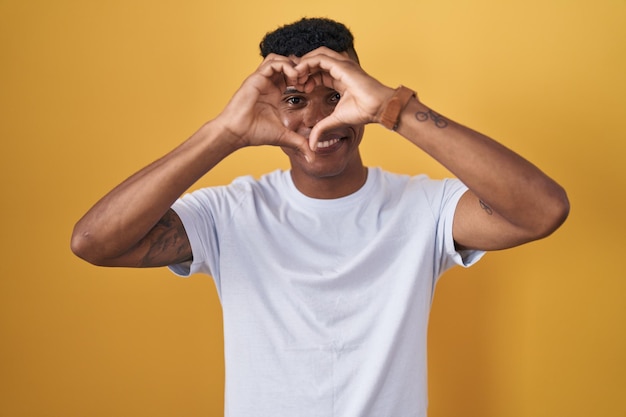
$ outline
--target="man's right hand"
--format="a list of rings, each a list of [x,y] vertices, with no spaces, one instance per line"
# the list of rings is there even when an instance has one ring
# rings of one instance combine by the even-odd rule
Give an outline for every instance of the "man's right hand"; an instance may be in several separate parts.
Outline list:
[[[270,145],[294,148],[310,160],[314,157],[306,139],[286,127],[281,120],[277,107],[287,86],[296,85],[298,76],[294,68],[295,64],[289,58],[270,54],[254,72],[247,78],[220,115],[203,126],[187,140],[163,157],[137,172],[108,193],[87,212],[77,223],[73,232],[71,246],[75,254],[91,263],[110,266],[157,266],[184,261],[192,258],[186,234],[178,217],[170,208],[176,199],[224,158],[241,147],[249,146]]]
[[[221,113],[213,122],[224,129],[237,148],[248,146],[268,145],[292,148],[304,154],[307,159],[312,158],[314,154],[310,149],[307,139],[284,126],[277,107],[287,87],[297,85],[298,74],[295,70],[295,63],[290,58],[270,53],[264,60],[253,74],[246,79]]]

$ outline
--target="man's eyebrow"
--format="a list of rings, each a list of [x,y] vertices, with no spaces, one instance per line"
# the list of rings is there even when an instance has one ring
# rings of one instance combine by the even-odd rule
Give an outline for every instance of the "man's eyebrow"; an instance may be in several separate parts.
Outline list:
[[[283,95],[285,95],[297,93],[301,93],[303,92],[298,90],[294,87],[288,86],[283,93]]]

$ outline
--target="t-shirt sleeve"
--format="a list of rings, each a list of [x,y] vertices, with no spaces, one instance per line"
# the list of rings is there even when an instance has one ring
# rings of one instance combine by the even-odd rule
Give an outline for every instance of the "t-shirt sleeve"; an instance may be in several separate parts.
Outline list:
[[[430,197],[433,209],[438,209],[438,213],[434,213],[437,218],[437,226],[436,241],[438,261],[434,264],[438,266],[437,277],[454,265],[459,265],[464,267],[468,267],[474,264],[481,259],[485,252],[480,250],[457,250],[454,240],[453,233],[453,227],[454,215],[459,201],[462,196],[468,189],[459,179],[446,179],[439,183],[439,187],[432,189]]]
[[[218,265],[219,243],[217,235],[215,219],[210,196],[216,191],[207,189],[202,189],[186,195],[179,199],[171,206],[180,218],[189,239],[193,257],[193,261],[170,265],[169,269],[178,276],[187,277],[193,274],[200,273],[211,275],[215,278],[219,275]]]

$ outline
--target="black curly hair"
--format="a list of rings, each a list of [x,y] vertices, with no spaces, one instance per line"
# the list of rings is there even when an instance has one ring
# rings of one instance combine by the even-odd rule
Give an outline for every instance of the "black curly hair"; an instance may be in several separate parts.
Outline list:
[[[325,46],[337,52],[347,52],[351,58],[358,62],[358,57],[354,48],[354,37],[348,28],[343,24],[327,18],[304,18],[293,23],[285,25],[273,31],[266,34],[260,44],[261,55],[265,58],[268,54],[273,53],[285,56],[293,55],[300,57],[313,50],[321,46]]]

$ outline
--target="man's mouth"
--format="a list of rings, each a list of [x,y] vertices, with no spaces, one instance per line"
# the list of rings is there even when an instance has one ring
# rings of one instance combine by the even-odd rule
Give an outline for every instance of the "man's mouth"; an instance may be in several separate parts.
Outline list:
[[[317,143],[315,151],[316,153],[321,154],[332,153],[342,147],[345,141],[348,137],[347,136],[333,135],[328,135]]]
[[[328,140],[319,142],[318,141],[316,150],[320,150],[323,149],[328,148],[337,143],[342,139],[339,138],[335,138]]]

